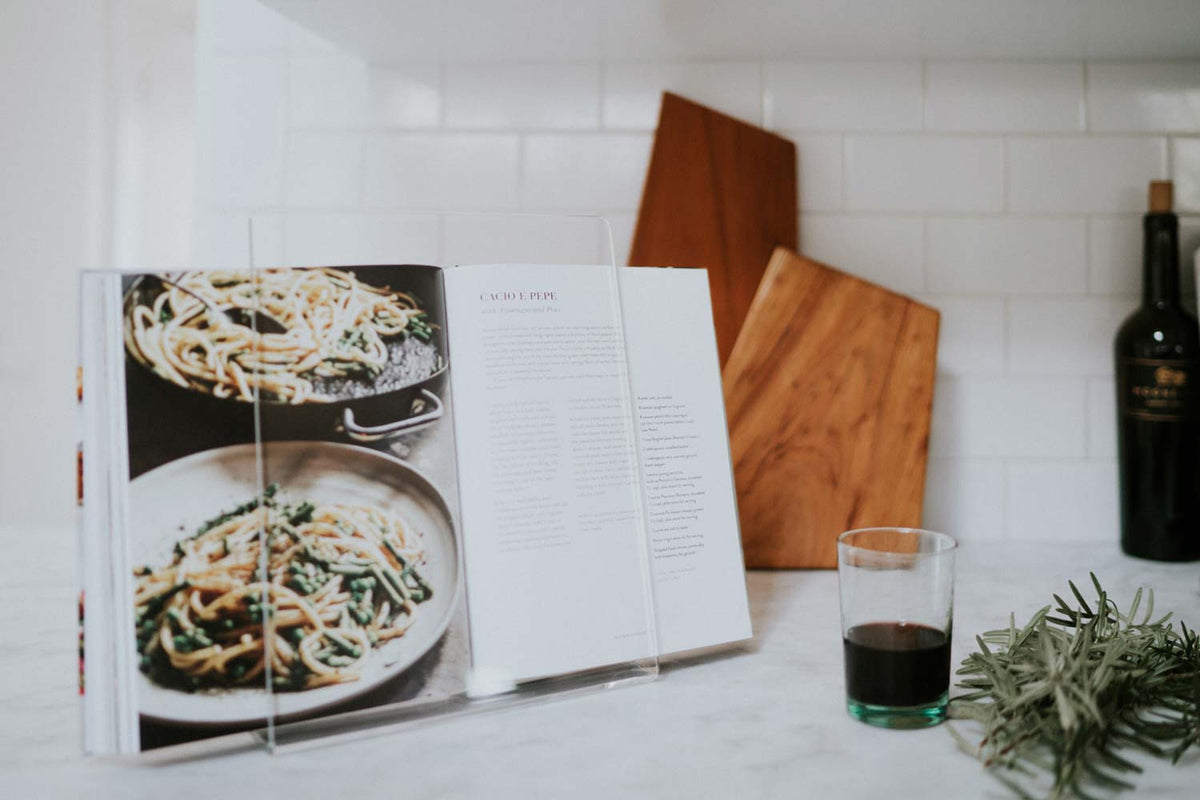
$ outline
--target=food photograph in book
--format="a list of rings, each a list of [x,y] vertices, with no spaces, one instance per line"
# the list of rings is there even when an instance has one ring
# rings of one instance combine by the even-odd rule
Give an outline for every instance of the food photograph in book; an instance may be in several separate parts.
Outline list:
[[[123,285],[124,366],[130,473],[128,550],[133,591],[130,624],[135,631],[140,745],[143,750],[316,717],[395,704],[443,699],[462,692],[469,659],[457,529],[458,506],[442,271],[425,265],[148,273],[128,277]]]

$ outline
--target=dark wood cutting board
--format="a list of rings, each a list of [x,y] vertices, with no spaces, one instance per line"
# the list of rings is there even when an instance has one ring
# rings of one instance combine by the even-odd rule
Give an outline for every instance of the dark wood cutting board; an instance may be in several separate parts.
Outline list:
[[[777,245],[796,250],[798,226],[796,152],[793,142],[670,93],[664,93],[659,121],[629,259],[629,265],[703,267],[708,269],[720,363],[728,358],[772,251]]]
[[[836,567],[836,537],[843,531],[867,526],[920,526],[940,313],[920,303],[780,248],[774,253],[724,371],[723,378],[745,558],[749,567],[829,568]]]

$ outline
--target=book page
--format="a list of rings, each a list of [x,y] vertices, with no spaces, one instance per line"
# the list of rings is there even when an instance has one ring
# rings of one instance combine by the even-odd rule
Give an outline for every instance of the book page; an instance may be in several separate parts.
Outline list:
[[[750,638],[751,632],[719,367],[706,270],[693,269],[629,268],[620,271],[627,353],[638,415],[641,467],[652,557],[660,653],[672,653]]]
[[[653,614],[639,500],[632,412],[613,268],[602,266],[499,265],[449,268],[444,275],[455,370],[452,374],[472,655],[476,682],[505,683],[634,660],[654,653]]]
[[[110,619],[107,637],[91,637],[88,660],[114,652],[113,665],[87,691],[128,697],[127,741],[92,745],[127,752],[193,743],[274,724],[278,742],[297,735],[288,720],[447,700],[465,691],[469,654],[456,509],[457,493],[446,318],[441,268],[416,264],[124,275],[99,317],[94,307],[86,319],[86,335],[112,343],[108,354],[92,353],[84,373],[119,375],[107,406],[89,419],[88,461],[93,471],[116,446],[118,471],[86,487],[87,537],[118,536],[111,580],[89,578],[87,620]],[[110,535],[104,502],[124,510]],[[101,421],[110,438],[107,451],[96,446]],[[103,724],[103,707],[90,711],[89,725]]]
[[[619,269],[626,353],[621,351],[622,325],[614,318],[612,272],[608,267],[501,266],[457,267],[446,272],[456,414],[456,428],[473,656],[477,672],[515,679],[573,671],[659,653],[679,652],[748,638],[751,634],[720,380],[706,273],[701,270]],[[654,638],[647,635],[646,565],[654,582]],[[634,460],[639,459],[644,496],[639,496]]]

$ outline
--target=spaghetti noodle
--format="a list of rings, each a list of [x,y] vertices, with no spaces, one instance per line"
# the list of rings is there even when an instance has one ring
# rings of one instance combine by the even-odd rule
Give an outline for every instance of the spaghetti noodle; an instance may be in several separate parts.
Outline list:
[[[379,375],[389,361],[388,339],[411,335],[428,342],[432,331],[426,315],[412,295],[362,283],[351,272],[327,268],[266,270],[255,274],[234,272],[191,272],[170,283],[151,301],[133,306],[126,321],[126,345],[132,356],[162,377],[182,387],[206,391],[218,397],[253,401],[255,387],[268,397],[292,404],[330,401],[314,385],[314,379],[351,377],[369,379]],[[259,332],[233,317],[251,313],[263,315],[278,323],[285,332]]]
[[[205,523],[194,535],[177,543],[172,564],[158,569],[136,569],[135,621],[141,670],[157,683],[189,691],[201,688],[256,685],[270,662],[273,688],[280,691],[299,691],[358,679],[370,650],[405,633],[416,621],[417,605],[432,598],[432,589],[415,567],[424,558],[413,531],[398,517],[368,506],[279,501],[277,484],[265,490],[261,503],[255,499]],[[261,565],[263,539],[267,547],[265,577]]]

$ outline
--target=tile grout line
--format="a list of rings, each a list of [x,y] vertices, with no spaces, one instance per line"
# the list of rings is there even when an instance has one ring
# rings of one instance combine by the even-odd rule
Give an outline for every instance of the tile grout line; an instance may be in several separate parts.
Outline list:
[[[841,193],[838,211],[844,213],[850,210],[848,200],[849,188],[848,173],[849,167],[847,154],[851,141],[849,136],[843,133],[841,137],[841,152],[840,171]]]
[[[1084,447],[1083,449],[1084,457],[1089,460],[1092,458],[1091,421],[1090,417],[1091,411],[1091,384],[1092,378],[1088,377],[1084,377],[1083,381],[1084,385],[1083,400],[1083,416],[1082,420],[1083,426]]]
[[[1003,376],[1006,379],[1014,377],[1010,361],[1011,351],[1010,345],[1011,327],[1011,310],[1010,299],[1007,293],[1001,296],[1002,312],[1002,342]]]
[[[1091,105],[1089,101],[1090,83],[1090,62],[1087,58],[1082,63],[1082,96],[1080,102],[1080,120],[1082,124],[1082,131],[1084,135],[1088,135],[1092,134]]]
[[[373,137],[373,135],[368,133],[363,133],[361,141],[361,149],[359,161],[358,192],[355,210],[365,207],[367,199],[366,188],[368,177],[368,154]]]
[[[516,184],[515,211],[526,211],[526,182],[528,139],[528,134],[517,134]]]
[[[1094,295],[1092,262],[1093,258],[1091,238],[1092,222],[1091,216],[1084,217],[1084,254],[1085,282],[1084,280],[1085,294],[1090,296]]]
[[[1002,213],[1007,215],[1012,211],[1010,193],[1010,149],[1008,136],[1006,135],[1001,137],[1001,154],[1002,158],[1001,183],[1001,203]]]
[[[929,265],[929,258],[931,234],[930,225],[930,217],[927,215],[922,217],[922,252],[921,257],[922,289],[925,294],[930,294]]]
[[[447,239],[448,229],[445,212],[437,214],[437,237],[438,247],[437,251],[438,261],[443,267],[447,266],[447,255],[450,250]]]
[[[291,212],[287,196],[288,177],[291,165],[291,147],[294,133],[293,124],[292,90],[293,84],[293,55],[289,47],[284,50],[284,65],[285,75],[283,104],[284,108],[285,130],[284,146],[281,161],[281,175],[280,200],[282,208],[281,233],[281,248],[283,252],[279,254],[282,260],[287,261],[289,249],[287,221]],[[251,238],[255,235],[251,224]],[[253,249],[253,240],[249,244]]]
[[[845,180],[846,168],[845,161],[846,137],[843,132],[842,134],[837,135],[839,168],[839,186],[837,206],[837,211],[843,213],[846,211],[846,191]]]
[[[607,88],[608,68],[608,64],[603,59],[597,62],[597,121],[596,130],[603,133],[608,131],[608,128],[605,117],[605,96]]]
[[[1009,529],[1009,524],[1010,512],[1009,508],[1011,500],[1010,495],[1011,490],[1009,477],[1010,465],[1010,459],[1006,457],[1001,460],[1001,473],[1000,477],[1001,487],[1001,510],[1000,508],[1002,539],[1008,539],[1013,538]]]
[[[437,64],[438,68],[438,92],[439,96],[438,109],[438,118],[435,130],[440,131],[446,131],[446,112],[448,89],[447,63],[441,59]]]
[[[921,117],[922,123],[921,132],[924,134],[930,131],[928,115],[929,106],[928,99],[928,62],[925,58],[920,61],[921,67]]]
[[[759,58],[757,62],[758,72],[758,89],[759,125],[765,129],[767,126],[767,85],[766,74],[767,68],[765,60]]]

